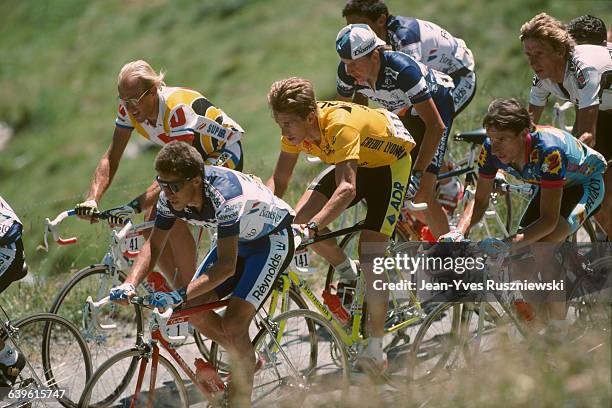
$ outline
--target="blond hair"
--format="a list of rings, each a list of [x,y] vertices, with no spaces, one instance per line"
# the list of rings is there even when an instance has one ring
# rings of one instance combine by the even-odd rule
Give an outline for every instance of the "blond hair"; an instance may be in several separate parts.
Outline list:
[[[309,113],[316,112],[317,107],[313,84],[308,80],[296,77],[292,77],[274,82],[271,87],[267,97],[269,106],[274,113],[281,113],[296,114],[303,118],[307,117]]]
[[[528,39],[534,39],[546,42],[556,51],[568,58],[573,51],[575,43],[569,34],[564,24],[555,18],[545,13],[540,13],[527,22],[522,25],[519,38],[522,42]]]
[[[163,81],[165,74],[163,70],[158,73],[154,71],[150,64],[143,60],[137,60],[128,63],[123,66],[118,75],[118,86],[124,83],[131,78],[137,78],[143,89],[147,89],[153,87],[159,88],[166,85]]]

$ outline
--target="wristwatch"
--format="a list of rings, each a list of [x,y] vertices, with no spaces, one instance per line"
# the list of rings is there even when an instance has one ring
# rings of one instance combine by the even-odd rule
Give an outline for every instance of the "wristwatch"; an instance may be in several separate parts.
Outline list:
[[[412,176],[420,180],[422,178],[423,172],[422,170],[415,170],[413,171],[412,172]]]
[[[308,229],[313,231],[315,236],[318,235],[318,225],[316,221],[311,221],[307,223],[306,226]]]

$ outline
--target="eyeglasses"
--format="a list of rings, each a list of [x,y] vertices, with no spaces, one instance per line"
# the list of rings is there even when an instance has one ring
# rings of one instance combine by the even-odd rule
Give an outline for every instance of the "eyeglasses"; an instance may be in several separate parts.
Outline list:
[[[174,181],[172,182],[168,181],[164,181],[159,178],[157,175],[156,180],[156,181],[161,189],[169,190],[170,191],[175,194],[179,192],[184,186],[187,182],[193,179],[193,177],[191,177],[184,179],[180,181]]]
[[[150,92],[152,88],[149,88],[140,95],[140,97],[136,98],[127,98],[125,99],[120,96],[117,97],[120,101],[124,103],[126,107],[135,106],[137,106],[146,95]]]

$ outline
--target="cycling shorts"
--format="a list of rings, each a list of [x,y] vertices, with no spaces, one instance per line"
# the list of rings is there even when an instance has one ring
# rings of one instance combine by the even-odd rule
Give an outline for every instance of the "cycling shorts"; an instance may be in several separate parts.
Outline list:
[[[20,237],[16,242],[0,247],[0,293],[4,291],[12,282],[17,281],[25,277],[27,270],[25,267],[25,260],[23,243]]]
[[[372,231],[378,231],[389,237],[393,234],[402,207],[411,168],[411,157],[407,155],[401,159],[390,165],[373,168],[357,167],[356,183],[356,196],[348,207],[353,206],[364,198],[367,204],[367,211],[364,229]],[[307,188],[321,193],[330,199],[337,187],[335,177],[335,166],[330,166],[316,177]]]
[[[240,141],[229,146],[222,148],[204,156],[203,155],[205,165],[217,165],[220,159],[222,163],[222,166],[233,170],[242,171],[243,167],[243,151]]]
[[[455,86],[453,90],[454,116],[455,117],[469,105],[475,94],[477,88],[476,73],[465,68],[465,67],[454,73],[449,75],[453,80]]]
[[[448,142],[448,136],[450,132],[455,115],[454,104],[450,90],[446,90],[444,94],[440,96],[434,96],[433,101],[446,128],[438,145],[432,161],[425,170],[436,175],[440,173],[440,168],[443,164]],[[410,114],[415,109],[410,109],[403,114],[400,118],[405,127],[415,140],[416,146],[410,152],[413,162],[415,161],[422,144],[426,129],[424,121],[417,115]]]
[[[292,260],[294,252],[294,241],[292,229],[288,226],[254,241],[238,243],[238,256],[235,274],[216,287],[214,291],[220,300],[229,295],[248,301],[257,309],[261,306],[271,292],[280,273],[286,269]],[[207,272],[210,267],[217,261],[217,247],[215,246],[209,253],[201,264],[192,280],[195,280]]]
[[[563,193],[560,214],[568,223],[570,227],[570,234],[575,233],[585,221],[588,218],[597,210],[603,201],[604,193],[603,175],[599,175],[592,178],[586,183],[564,188]],[[537,220],[540,216],[540,188],[537,194],[533,197],[523,215],[520,222],[520,228],[525,228]]]

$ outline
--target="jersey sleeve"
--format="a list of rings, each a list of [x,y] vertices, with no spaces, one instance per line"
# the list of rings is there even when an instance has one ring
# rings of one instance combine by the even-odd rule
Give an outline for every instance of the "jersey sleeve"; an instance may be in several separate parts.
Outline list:
[[[529,99],[529,103],[535,106],[545,106],[548,98],[550,94],[550,92],[544,88],[544,84],[542,80],[541,80],[534,74],[532,82]]]
[[[427,82],[418,64],[412,59],[406,55],[399,58],[395,58],[392,64],[397,67],[399,72],[397,78],[398,87],[407,95],[412,104],[420,103],[432,98]]]
[[[171,109],[168,117],[169,135],[171,140],[185,141],[191,143],[195,136],[195,132],[194,127],[197,123],[197,116],[190,106],[184,104],[180,104]]]
[[[354,93],[355,89],[355,81],[346,71],[346,65],[341,61],[338,66],[337,75],[337,92],[340,96],[347,97],[352,97]]]
[[[567,165],[567,158],[564,152],[559,147],[550,147],[543,152],[540,166],[541,182],[541,188],[562,188],[565,182],[565,178]]]
[[[590,106],[599,105],[600,101],[599,97],[600,87],[600,81],[601,75],[594,67],[587,67],[589,68],[578,69],[575,74],[578,88],[578,109],[582,109],[590,107]]]
[[[494,178],[497,172],[498,168],[495,163],[494,157],[491,152],[490,140],[487,138],[483,144],[481,148],[478,160],[479,176],[488,179]]]
[[[238,235],[240,231],[240,220],[244,211],[244,202],[240,197],[225,201],[216,212],[216,217],[218,225],[218,237],[223,238],[231,236]]]
[[[283,152],[292,153],[296,154],[300,152],[300,150],[297,146],[290,144],[284,136],[281,136],[281,151]]]
[[[243,128],[223,111],[215,106],[207,98],[201,97],[193,101],[192,108],[196,115],[196,122],[193,129],[198,133],[209,136],[222,142],[223,146],[229,146],[239,141],[244,134]]]
[[[128,114],[127,110],[124,105],[124,104],[120,102],[118,106],[117,116],[115,121],[115,125],[122,128],[133,129],[134,129],[134,127]]]
[[[171,207],[165,196],[163,190],[160,194],[156,207],[155,227],[164,230],[170,230],[175,223],[176,217],[171,211]]]

